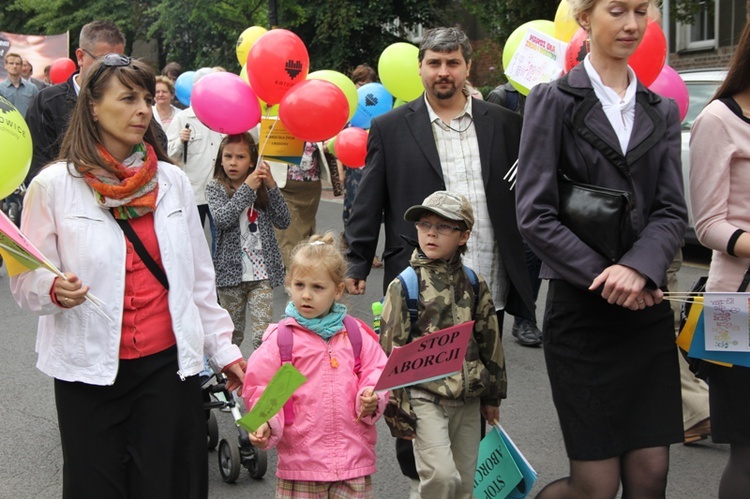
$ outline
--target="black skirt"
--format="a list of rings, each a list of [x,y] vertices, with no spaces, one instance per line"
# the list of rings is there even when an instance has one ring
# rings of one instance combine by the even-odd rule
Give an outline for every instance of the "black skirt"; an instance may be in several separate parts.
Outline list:
[[[718,366],[711,366],[708,380],[712,438],[714,442],[746,445],[750,445],[750,368],[739,366],[728,367]]]
[[[601,460],[615,457],[634,449],[663,446],[684,441],[679,368],[675,342],[673,313],[667,301],[640,311],[632,311],[616,305],[610,305],[598,294],[577,288],[561,280],[551,280],[547,297],[543,331],[545,356],[552,392],[569,458],[573,460]]]

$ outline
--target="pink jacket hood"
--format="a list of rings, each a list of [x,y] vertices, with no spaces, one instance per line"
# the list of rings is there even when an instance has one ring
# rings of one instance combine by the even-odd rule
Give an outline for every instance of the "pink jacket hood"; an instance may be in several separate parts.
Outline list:
[[[358,320],[362,337],[361,370],[359,379],[354,373],[354,354],[347,334],[343,329],[327,341],[291,321],[293,340],[292,364],[308,379],[292,396],[295,418],[293,424],[285,426],[284,411],[279,411],[269,422],[271,429],[270,447],[276,445],[278,454],[277,477],[290,480],[321,481],[336,481],[371,475],[376,471],[375,445],[377,438],[375,423],[381,416],[388,399],[388,392],[378,393],[379,400],[375,414],[363,417],[357,422],[361,404],[359,397],[366,387],[374,387],[388,359],[377,341]],[[250,356],[242,395],[249,411],[281,364],[277,340],[277,324],[272,324],[266,331],[262,345]]]

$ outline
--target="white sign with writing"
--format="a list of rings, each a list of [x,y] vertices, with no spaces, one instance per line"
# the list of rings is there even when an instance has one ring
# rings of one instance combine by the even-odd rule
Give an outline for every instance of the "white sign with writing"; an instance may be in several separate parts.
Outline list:
[[[529,28],[511,59],[508,66],[504,71],[507,78],[529,89],[537,84],[551,81],[562,76],[564,68],[564,58],[567,45],[566,43],[542,32]]]
[[[750,299],[750,293],[710,293],[706,292],[704,299],[705,347],[707,351],[750,352],[750,328],[748,312]]]

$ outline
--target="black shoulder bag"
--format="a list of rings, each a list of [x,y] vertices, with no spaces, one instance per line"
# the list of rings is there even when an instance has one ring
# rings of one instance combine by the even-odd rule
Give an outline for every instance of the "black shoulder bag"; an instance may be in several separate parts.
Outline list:
[[[153,275],[164,287],[168,292],[169,288],[169,283],[166,275],[161,266],[159,266],[147,250],[135,231],[127,220],[124,220],[115,218],[116,223],[120,226],[128,240],[133,244],[134,249],[143,262]]]

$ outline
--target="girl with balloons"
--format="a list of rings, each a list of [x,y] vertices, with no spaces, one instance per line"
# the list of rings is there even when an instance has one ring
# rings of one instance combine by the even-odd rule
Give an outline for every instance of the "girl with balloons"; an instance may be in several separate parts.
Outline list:
[[[680,168],[680,122],[677,104],[648,91],[628,63],[647,31],[649,0],[569,0],[571,13],[588,35],[589,54],[563,78],[533,87],[527,99],[520,151],[516,198],[519,227],[524,238],[543,262],[541,277],[550,280],[543,328],[545,356],[554,400],[570,462],[570,476],[547,484],[537,498],[615,497],[622,486],[622,497],[665,498],[670,444],[683,441],[679,369],[671,308],[663,298],[666,272],[681,243],[687,223]],[[575,181],[628,192],[635,202],[629,218],[637,238],[619,259],[612,261],[596,252],[562,223],[559,211],[559,170]]]
[[[278,243],[273,228],[285,230],[291,222],[290,212],[266,161],[259,162],[257,146],[250,133],[227,135],[221,142],[214,166],[214,179],[206,186],[206,196],[209,208],[216,225],[216,249],[213,259],[216,272],[217,289],[221,305],[228,310],[235,326],[232,342],[239,346],[244,338],[246,312],[250,304],[252,340],[256,349],[260,346],[263,332],[272,320],[273,287],[283,284],[284,270]]]

